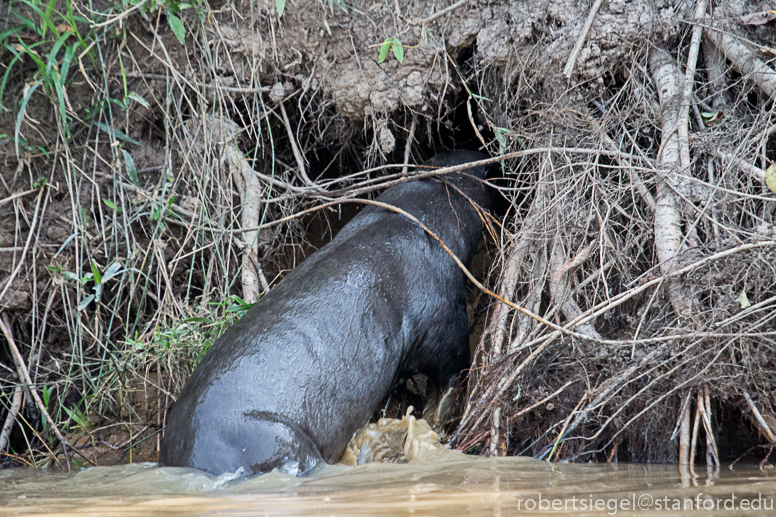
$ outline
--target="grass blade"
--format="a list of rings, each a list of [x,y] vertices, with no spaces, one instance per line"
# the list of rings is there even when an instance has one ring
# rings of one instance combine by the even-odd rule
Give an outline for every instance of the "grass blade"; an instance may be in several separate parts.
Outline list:
[[[15,151],[18,158],[19,155],[19,142],[20,130],[27,104],[35,90],[42,84],[40,81],[36,81],[32,86],[26,84],[24,88],[24,93],[16,120],[15,131]]]
[[[130,180],[136,187],[140,187],[139,180],[136,167],[132,158],[130,154],[126,150],[122,150],[125,163],[125,168],[128,176]]]
[[[136,145],[140,145],[140,143],[133,139],[129,137],[121,131],[113,127],[100,122],[95,122],[92,123],[100,129],[112,137],[123,141],[129,143]]]

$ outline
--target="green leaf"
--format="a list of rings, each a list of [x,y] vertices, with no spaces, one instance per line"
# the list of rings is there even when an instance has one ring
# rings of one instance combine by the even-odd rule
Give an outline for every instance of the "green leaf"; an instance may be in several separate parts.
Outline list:
[[[21,59],[24,54],[16,51],[13,47],[7,46],[5,47],[14,53],[14,57],[10,61],[8,65],[5,73],[0,81],[0,115],[5,108],[2,107],[2,101],[5,87],[14,64]]]
[[[771,164],[765,172],[765,180],[767,185],[772,192],[776,193],[776,164]]]
[[[130,180],[136,187],[140,188],[139,180],[136,167],[132,158],[126,150],[122,150],[125,163],[126,172]]]
[[[499,127],[493,127],[494,136],[499,143],[502,148],[505,147],[506,143],[505,135],[510,135],[511,133],[510,129]]]
[[[57,0],[50,0],[46,8],[44,20],[48,22],[48,25],[52,25],[51,19],[51,15],[54,10],[55,5]],[[46,30],[45,24],[42,28],[43,30],[42,36],[45,36]],[[56,29],[52,27],[52,31],[56,33]]]
[[[61,47],[65,42],[72,34],[69,30],[59,37],[59,38],[53,46],[48,56],[46,67],[44,75],[47,77],[50,75],[52,69],[56,64],[57,60],[56,56],[57,56]]]
[[[71,410],[64,406],[61,406],[70,417],[73,420],[82,428],[86,428],[86,422],[81,412],[76,410],[76,411]]]
[[[77,233],[73,233],[68,237],[60,247],[53,257],[54,258],[58,256],[65,248],[77,235]]]
[[[167,17],[168,23],[173,32],[179,41],[182,46],[185,41],[185,29],[180,19],[176,16],[174,14],[168,13]]]
[[[116,209],[116,208],[115,204],[111,201],[107,199],[104,198],[103,201],[104,204],[110,208],[115,211]]]
[[[54,34],[58,34],[56,28],[51,18],[50,14],[45,13],[37,6],[42,4],[42,3],[26,1],[25,5],[35,11],[40,16],[41,22],[41,30],[33,26],[33,28],[37,34],[40,34],[41,38],[44,38],[46,30],[50,29]],[[56,0],[50,0],[49,5],[52,10]],[[18,19],[20,18],[17,14]]]
[[[17,33],[22,31],[23,27],[16,25],[7,29],[0,31],[0,43],[4,43],[9,38]]]
[[[122,52],[117,53],[121,73],[122,83],[124,95],[125,95],[124,102],[125,110],[127,105],[126,102],[126,96],[128,95],[127,80],[126,70],[123,64]]]
[[[391,38],[387,38],[383,43],[380,48],[378,60],[378,64],[384,62],[387,56],[388,50],[390,49],[391,45]]]
[[[102,276],[96,263],[92,262],[91,261],[91,266],[93,277],[96,285],[97,284],[101,284],[102,282]]]
[[[64,270],[63,275],[66,280],[73,280],[80,283],[80,278],[74,273],[69,271],[65,271]]]
[[[132,91],[127,94],[126,98],[129,99],[133,100],[139,103],[146,108],[150,108],[150,106],[148,102],[140,95],[133,91]]]
[[[81,216],[82,221],[85,228],[88,228],[89,224],[88,216],[86,212],[86,211],[82,205],[79,205],[79,212]]]
[[[104,283],[116,276],[121,272],[122,266],[120,262],[113,262],[105,272],[102,277],[102,282]]]
[[[18,40],[17,42],[25,51],[26,56],[34,61],[39,71],[45,71],[46,65],[39,56],[33,49],[37,47],[46,42],[39,42],[28,46],[23,39],[17,36]]]
[[[470,95],[477,100],[481,100],[489,102],[492,102],[492,100],[488,98],[477,94],[473,92],[471,92]]]
[[[11,13],[21,22],[23,27],[33,33],[38,33],[37,28],[35,24],[29,19],[20,15],[18,12]]]
[[[23,91],[23,96],[16,122],[15,131],[15,147],[16,155],[19,156],[19,144],[20,130],[27,104],[35,90],[42,84],[39,80],[31,86],[28,84],[25,85]]]
[[[45,386],[41,389],[41,393],[43,401],[44,406],[47,410],[48,411],[49,410],[49,406],[50,396],[52,391],[51,387],[47,386]]]
[[[83,310],[94,300],[95,296],[94,294],[90,294],[82,300],[82,302],[78,305],[77,310],[79,312]]]
[[[391,41],[391,46],[394,55],[399,62],[402,63],[404,58],[404,50],[398,37],[393,37]]]
[[[62,120],[62,125],[64,130],[65,138],[70,138],[70,133],[68,123],[68,116],[66,112],[64,97],[64,93],[62,85],[62,81],[58,73],[55,70],[52,75],[54,76],[53,81],[55,88],[57,96],[60,113]]]
[[[121,131],[105,124],[100,122],[92,122],[97,127],[111,136],[117,139],[136,145],[140,145],[140,143],[132,139],[125,134]]]
[[[285,8],[286,2],[286,0],[275,0],[276,10],[277,8],[278,17],[282,17]]]
[[[68,75],[70,65],[77,49],[77,43],[71,46],[66,48],[65,55],[62,62],[60,69],[60,80],[63,85]]]
[[[705,126],[710,127],[724,123],[725,119],[725,113],[722,111],[718,111],[714,112],[701,112],[701,117],[703,122]]]

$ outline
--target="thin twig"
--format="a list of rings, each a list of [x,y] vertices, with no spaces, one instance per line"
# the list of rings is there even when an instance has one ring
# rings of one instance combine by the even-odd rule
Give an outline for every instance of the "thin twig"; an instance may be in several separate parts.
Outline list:
[[[415,25],[422,25],[432,21],[470,2],[470,0],[459,0],[459,1],[440,11],[426,18],[420,19],[411,20],[408,24]]]
[[[22,197],[28,194],[39,191],[41,189],[35,188],[34,189],[30,189],[25,191],[19,192],[12,195],[1,200],[0,201],[0,205],[2,205],[15,199],[19,197]]]
[[[4,451],[8,447],[10,433],[16,420],[16,416],[21,406],[23,398],[23,391],[21,387],[16,385],[4,424],[0,433],[0,451]]]
[[[683,457],[684,442],[680,441],[679,460],[680,465],[694,464],[696,455],[698,434],[700,425],[701,415],[700,392],[698,392],[698,399],[696,405],[696,411],[694,416],[690,441],[689,455]],[[685,435],[681,435],[681,439],[683,439]]]
[[[761,59],[735,36],[710,26],[705,33],[708,40],[712,42],[739,71],[743,75],[749,77],[772,99],[776,99],[776,72]]]
[[[702,388],[702,397],[699,390],[699,399],[706,437],[707,447],[707,464],[710,468],[713,462],[718,468],[720,464],[718,450],[712,427],[710,399],[708,385],[704,384]]]
[[[306,170],[304,158],[297,144],[292,128],[282,101],[279,104],[279,106],[283,120],[289,139],[290,144],[295,158],[300,175],[304,183],[313,188],[318,188],[316,184],[308,177]]]
[[[8,343],[13,359],[22,375],[21,382],[27,388],[40,412],[44,415],[47,421],[51,426],[57,438],[62,445],[68,469],[70,472],[70,463],[66,448],[69,444],[59,430],[55,422],[51,417],[33,385],[23,358],[13,339],[10,328],[10,322],[4,312],[0,314],[0,328]]]
[[[406,175],[408,170],[409,160],[411,152],[411,148],[417,126],[418,122],[418,117],[416,113],[413,113],[412,119],[405,146],[403,165],[404,165],[402,169],[401,174]]]
[[[31,222],[27,239],[17,265],[9,276],[3,289],[0,293],[0,307],[2,307],[2,302],[13,281],[25,263],[25,257],[26,255],[35,232],[34,230],[39,216],[39,211],[45,190],[45,187],[40,189],[32,222]]]
[[[514,418],[520,416],[544,404],[558,395],[566,389],[570,385],[579,381],[579,379],[574,379],[569,381],[560,388],[554,392],[538,402],[514,414]]]
[[[472,96],[471,98],[471,94],[467,100],[467,113],[471,126],[475,133],[478,139],[481,143],[483,147],[488,147],[478,128],[473,118],[471,107],[471,102]]]
[[[577,39],[574,47],[570,55],[564,68],[564,74],[569,80],[571,77],[572,71],[577,59],[579,53],[586,39],[588,33],[602,4],[602,0],[595,0],[595,1],[588,14],[588,16],[582,29]]]

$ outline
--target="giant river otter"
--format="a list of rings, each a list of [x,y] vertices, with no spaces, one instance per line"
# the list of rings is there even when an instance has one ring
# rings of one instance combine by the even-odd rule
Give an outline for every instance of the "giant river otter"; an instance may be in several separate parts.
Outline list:
[[[162,465],[195,467],[216,474],[239,471],[246,476],[278,469],[298,475],[308,472],[319,461],[334,462],[340,457],[353,433],[365,424],[401,376],[421,372],[442,388],[469,365],[468,326],[465,305],[465,276],[444,249],[417,225],[400,214],[375,206],[367,206],[328,244],[318,250],[257,301],[250,311],[218,339],[192,374],[170,412],[161,451]],[[482,236],[482,221],[472,202],[487,210],[491,204],[491,190],[476,178],[485,179],[488,167],[474,167],[460,174],[403,183],[387,189],[377,200],[407,210],[425,224],[468,266]],[[451,166],[487,158],[479,152],[460,151],[438,154],[426,164],[437,167]]]

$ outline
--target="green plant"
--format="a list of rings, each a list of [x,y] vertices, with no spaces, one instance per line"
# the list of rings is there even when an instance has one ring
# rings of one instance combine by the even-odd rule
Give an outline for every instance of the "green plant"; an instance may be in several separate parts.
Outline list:
[[[340,9],[346,13],[348,12],[345,4],[343,0],[328,0],[328,6],[333,13],[333,9],[334,5],[337,5]]]
[[[194,9],[201,19],[205,16],[201,8],[201,1],[196,0],[193,2],[183,2],[164,0],[123,0],[123,8],[126,9],[132,6],[136,6],[143,5],[142,12],[151,13],[161,10],[165,11],[166,18],[169,26],[182,46],[185,41],[186,29],[180,16],[180,13],[188,9]]]
[[[400,63],[403,62],[404,56],[404,49],[398,37],[394,36],[395,37],[388,38],[381,44],[378,59],[378,63],[384,62],[388,54],[391,49],[395,57]]]
[[[77,282],[80,286],[85,287],[87,283],[93,282],[92,293],[83,298],[77,308],[79,312],[86,308],[92,301],[99,304],[103,291],[104,285],[109,281],[117,277],[123,270],[123,266],[118,262],[112,263],[102,274],[95,262],[91,262],[91,267],[92,271],[80,277],[74,273],[63,269],[62,266],[48,266],[49,271],[62,275],[64,279]]]
[[[12,55],[0,80],[0,112],[8,110],[3,105],[3,97],[10,75],[16,64],[23,61],[32,63],[35,69],[32,75],[25,82],[19,107],[16,117],[14,139],[17,154],[21,141],[20,132],[28,104],[33,95],[41,86],[57,108],[58,122],[65,140],[70,137],[70,116],[66,108],[69,104],[65,87],[70,67],[77,51],[88,48],[85,39],[79,32],[77,23],[89,24],[89,20],[74,14],[69,0],[65,4],[68,12],[62,13],[55,9],[56,0],[51,0],[45,5],[38,0],[22,0],[13,3],[27,7],[21,14],[18,9],[11,11],[18,24],[0,32],[0,47]],[[35,13],[30,17],[29,12]]]
[[[151,336],[150,340],[145,340],[139,337],[137,333],[126,340],[127,347],[132,357],[139,357],[138,353],[143,354],[156,358],[161,358],[170,353],[177,357],[176,362],[180,361],[181,355],[190,357],[193,361],[193,365],[198,364],[215,341],[226,329],[243,316],[255,304],[246,302],[238,296],[232,295],[222,301],[207,303],[206,315],[188,318],[171,326],[160,326]]]
[[[50,401],[53,388],[47,385],[42,387],[41,392],[41,396],[45,409],[50,412]],[[41,422],[41,428],[45,431],[47,423],[45,415],[42,413],[40,414]]]
[[[255,303],[250,303],[235,295],[231,295],[225,300],[215,305],[225,308],[227,314],[231,314],[232,316],[230,324],[235,320],[242,318],[248,310],[252,308]]]
[[[62,408],[68,415],[72,421],[77,425],[73,426],[70,426],[72,430],[79,431],[87,431],[89,427],[89,421],[86,414],[85,410],[81,409],[81,404],[79,403],[71,409],[63,405]]]
[[[136,167],[134,161],[131,156],[126,150],[122,150],[124,161],[125,168],[127,175],[132,183],[139,188],[140,184],[138,176]]]
[[[701,112],[701,117],[703,122],[706,127],[710,127],[717,126],[724,124],[727,118],[728,118],[723,111],[709,112]]]

